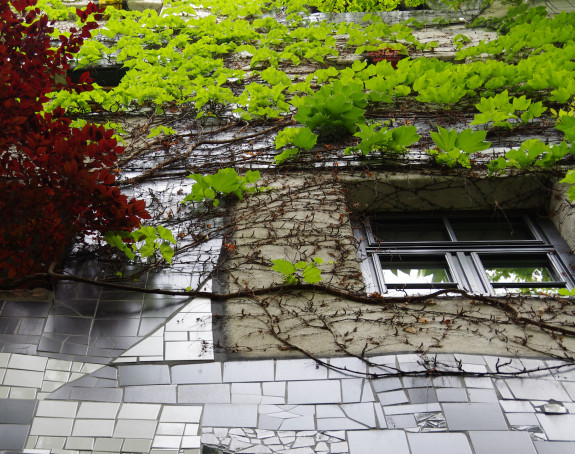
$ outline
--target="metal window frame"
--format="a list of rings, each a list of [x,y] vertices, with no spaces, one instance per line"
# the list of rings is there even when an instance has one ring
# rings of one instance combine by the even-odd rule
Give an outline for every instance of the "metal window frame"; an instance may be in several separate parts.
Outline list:
[[[456,283],[456,288],[475,294],[496,295],[498,288],[551,288],[564,287],[571,290],[575,287],[575,278],[570,270],[575,270],[575,257],[571,254],[569,248],[550,221],[527,213],[508,213],[508,219],[521,219],[534,238],[530,240],[492,241],[457,241],[449,220],[458,217],[484,219],[490,214],[483,212],[456,212],[452,213],[424,215],[420,213],[400,214],[389,216],[374,215],[365,219],[362,226],[355,226],[354,231],[360,245],[359,253],[362,271],[366,279],[366,288],[368,293],[376,292],[383,293],[407,290],[422,290],[416,293],[424,294],[442,288],[454,288],[454,284],[407,284],[403,286],[396,284],[385,284],[380,257],[400,256],[405,257],[426,257],[441,256],[445,258],[449,271]],[[500,285],[492,285],[488,278],[480,258],[481,254],[485,255],[504,256],[539,255],[546,260],[559,281],[540,283],[514,283],[506,286]],[[404,221],[410,218],[414,220],[429,219],[441,219],[452,241],[432,241],[423,243],[411,242],[397,242],[381,243],[377,241],[370,224],[370,219],[400,219]]]

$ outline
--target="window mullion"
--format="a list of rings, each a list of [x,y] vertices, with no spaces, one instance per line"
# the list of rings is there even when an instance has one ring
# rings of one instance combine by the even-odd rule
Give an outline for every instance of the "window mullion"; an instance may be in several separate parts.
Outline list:
[[[470,276],[473,276],[476,288],[475,292],[479,293],[483,293],[494,294],[494,290],[486,273],[478,253],[472,251],[467,257],[466,264],[469,270]]]
[[[449,219],[445,216],[443,216],[442,219],[452,242],[457,242],[457,238],[456,237],[455,232],[449,221]]]

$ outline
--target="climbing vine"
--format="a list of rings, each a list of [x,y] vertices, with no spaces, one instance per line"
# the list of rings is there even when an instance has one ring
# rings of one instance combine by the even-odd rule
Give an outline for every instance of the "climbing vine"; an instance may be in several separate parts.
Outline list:
[[[474,303],[471,311],[458,306],[443,312],[435,304],[441,295],[392,300],[380,295],[364,296],[361,274],[344,259],[354,255],[356,242],[346,229],[350,221],[344,195],[317,175],[324,174],[336,182],[339,168],[351,169],[369,180],[377,170],[414,169],[472,171],[506,174],[511,169],[526,172],[572,162],[573,116],[570,107],[575,91],[573,80],[575,48],[567,33],[549,30],[569,30],[575,22],[574,13],[548,18],[540,8],[523,12],[494,40],[478,44],[459,35],[455,62],[434,57],[439,42],[419,40],[417,23],[388,25],[372,14],[361,23],[310,21],[305,2],[209,0],[201,10],[183,1],[167,2],[160,13],[108,9],[106,26],[74,53],[75,72],[95,72],[103,62],[124,71],[117,85],[92,84],[93,91],[52,90],[45,102],[47,112],[64,112],[78,122],[88,118],[117,125],[116,134],[126,142],[126,150],[109,168],[119,187],[146,199],[157,226],[105,236],[108,245],[85,244],[103,260],[115,261],[118,250],[146,269],[159,269],[170,261],[174,267],[191,260],[187,254],[217,238],[223,244],[220,260],[205,260],[207,275],[226,271],[229,293],[181,291],[181,295],[220,298],[237,302],[220,319],[227,324],[252,319],[255,333],[288,349],[298,349],[298,339],[319,331],[342,352],[362,357],[393,341],[422,351],[445,344],[460,329],[472,333],[475,325],[487,326],[495,320],[502,328],[491,337],[538,351],[543,338],[553,340],[553,355],[571,354],[562,336],[572,336],[570,321],[563,320],[563,300],[549,297],[539,308],[526,304],[511,312],[511,302],[460,295]],[[509,144],[508,138],[520,136],[527,130],[542,131],[542,137],[522,140],[488,155],[483,152]],[[255,192],[225,214],[218,205],[220,199],[237,200]],[[258,288],[252,276],[261,272],[278,286]],[[237,339],[237,351],[259,348],[257,340]],[[372,332],[360,347],[354,329],[363,326]],[[415,346],[414,335],[429,331],[432,341]],[[253,182],[267,187],[279,180],[282,190],[256,191]],[[54,267],[49,276],[56,281],[73,278]],[[384,325],[395,334],[387,339],[375,332]],[[510,326],[522,327],[525,338],[514,338]],[[572,171],[561,170],[565,183],[575,183]],[[385,57],[370,64],[367,51]],[[320,215],[330,215],[330,222],[314,224]],[[378,306],[350,308],[351,302]],[[262,13],[276,13],[280,8],[286,19]],[[265,245],[274,249],[274,254],[262,254]],[[335,297],[322,300],[308,292]],[[537,330],[537,341],[530,340],[531,329]],[[303,247],[298,243],[305,233],[308,240]],[[179,181],[175,188],[165,181]],[[65,13],[49,11],[59,18]],[[387,61],[386,54],[400,61]]]

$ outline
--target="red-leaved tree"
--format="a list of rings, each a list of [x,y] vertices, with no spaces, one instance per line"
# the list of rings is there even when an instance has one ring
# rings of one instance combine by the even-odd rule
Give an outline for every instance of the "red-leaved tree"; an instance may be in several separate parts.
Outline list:
[[[72,29],[70,36],[60,36],[59,46],[53,49],[48,35],[54,31],[46,16],[37,9],[25,10],[36,5],[36,0],[0,0],[0,283],[44,271],[54,261],[61,260],[71,240],[81,234],[114,230],[131,230],[150,217],[142,200],[127,199],[115,184],[115,174],[111,169],[122,149],[113,137],[113,131],[89,123],[82,128],[73,128],[61,109],[48,113],[43,111],[43,104],[48,100],[46,94],[57,89],[92,90],[89,73],[84,73],[78,84],[73,84],[65,75],[72,57],[98,24],[89,18],[100,19],[102,11],[92,2],[83,10],[77,10],[82,26],[78,29]],[[58,76],[67,83],[59,85],[56,81]]]

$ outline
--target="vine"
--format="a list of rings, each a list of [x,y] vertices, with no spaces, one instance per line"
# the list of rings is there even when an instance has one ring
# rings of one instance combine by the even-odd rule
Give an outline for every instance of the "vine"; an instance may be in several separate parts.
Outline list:
[[[126,141],[126,150],[108,171],[119,176],[118,186],[148,196],[158,226],[109,238],[115,252],[148,258],[147,269],[157,269],[170,262],[175,266],[184,262],[186,252],[215,238],[222,239],[224,261],[206,273],[229,272],[231,290],[219,292],[174,291],[142,289],[154,293],[205,297],[237,303],[221,318],[227,322],[249,319],[264,333],[269,333],[282,347],[306,352],[290,329],[327,334],[340,351],[362,357],[391,339],[403,339],[407,349],[425,350],[431,347],[414,345],[410,337],[436,323],[437,345],[449,339],[464,322],[471,333],[476,325],[498,327],[492,338],[502,340],[508,326],[533,329],[550,339],[558,356],[564,344],[560,336],[572,336],[573,327],[560,320],[565,301],[555,298],[544,299],[545,311],[522,306],[523,298],[481,298],[454,292],[471,303],[471,310],[455,307],[440,293],[421,298],[363,295],[361,277],[344,262],[356,245],[346,230],[348,207],[332,204],[333,186],[308,176],[347,165],[369,178],[375,170],[412,166],[462,167],[502,174],[514,168],[524,171],[570,162],[574,123],[567,107],[573,96],[573,44],[560,36],[554,41],[507,38],[532,29],[532,22],[546,30],[548,23],[570,25],[574,17],[547,19],[536,13],[508,27],[509,32],[493,42],[502,50],[482,62],[478,57],[488,42],[472,48],[461,36],[456,40],[460,48],[456,61],[439,60],[430,52],[437,45],[418,42],[413,26],[405,24],[390,26],[369,15],[363,24],[308,22],[305,2],[227,2],[212,0],[203,3],[212,10],[200,15],[188,2],[169,2],[160,14],[109,10],[108,24],[75,55],[77,67],[91,70],[95,62],[106,61],[128,70],[117,87],[94,86],[92,92],[52,92],[47,109],[64,108],[72,116],[110,121],[124,128],[115,132]],[[234,206],[233,219],[218,220],[218,201],[230,193],[240,198],[254,189],[256,169],[260,169],[263,186],[279,174],[305,179],[306,191],[285,183],[285,202],[280,202],[265,191]],[[513,134],[522,134],[528,128],[544,128],[552,139],[528,139],[495,157],[481,160],[482,152]],[[394,68],[391,62],[342,64],[340,58],[391,48],[406,56]],[[282,261],[284,285],[256,289],[250,277],[254,271],[272,273],[272,259]],[[340,331],[340,326],[353,321],[372,330],[388,327],[389,340],[376,335],[357,351],[353,328]],[[316,256],[335,262],[332,270],[321,272],[322,285],[307,285],[303,270],[317,280]],[[288,15],[285,21],[260,16],[280,5]],[[77,279],[53,267],[48,274],[53,281]],[[301,197],[309,201],[304,210],[290,212],[291,202]],[[183,181],[177,188],[153,190],[174,177]],[[256,237],[247,249],[233,240],[245,234]],[[510,337],[510,345],[524,343],[536,352],[537,342]],[[331,223],[314,225],[319,212],[336,218]],[[257,223],[265,233],[247,229],[237,219]],[[304,247],[289,238],[303,233],[310,238]],[[258,252],[266,245],[279,248],[267,257]],[[171,205],[162,197],[172,190],[177,203]],[[497,315],[474,310],[480,306],[494,309]],[[110,258],[110,248],[97,249],[103,258]],[[421,120],[404,112],[413,110],[421,112]],[[571,170],[562,181],[575,184]],[[305,159],[313,160],[318,170],[311,170]],[[124,284],[97,282],[117,289]],[[310,173],[293,171],[299,164]],[[297,257],[293,263],[277,257]],[[323,311],[333,303],[334,309],[326,315]],[[274,169],[272,163],[291,165]],[[246,342],[246,351],[258,343]],[[419,151],[421,164],[412,158]],[[276,225],[288,226],[279,234]],[[425,51],[422,57],[408,56]]]

